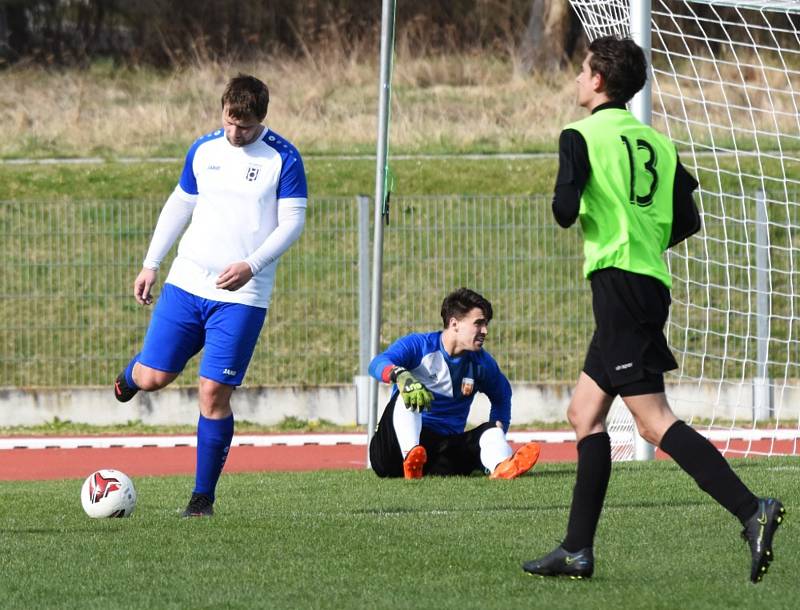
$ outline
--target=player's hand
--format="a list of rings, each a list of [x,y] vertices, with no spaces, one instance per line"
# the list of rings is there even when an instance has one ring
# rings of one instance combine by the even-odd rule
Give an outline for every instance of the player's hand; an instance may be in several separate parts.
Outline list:
[[[416,411],[424,411],[429,409],[433,399],[433,395],[427,387],[418,380],[408,371],[405,369],[397,374],[396,381],[399,391],[405,405],[409,410]]]
[[[218,277],[216,284],[216,288],[232,291],[237,290],[246,284],[253,276],[250,266],[245,261],[240,261],[227,266]]]
[[[137,302],[141,305],[150,305],[153,301],[151,290],[155,282],[157,271],[156,269],[143,268],[138,275],[134,283],[134,296]]]

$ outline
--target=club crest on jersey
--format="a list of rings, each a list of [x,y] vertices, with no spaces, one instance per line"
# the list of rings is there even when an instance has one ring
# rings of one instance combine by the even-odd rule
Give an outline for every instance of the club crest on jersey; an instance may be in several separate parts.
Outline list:
[[[255,181],[259,174],[261,167],[256,165],[252,165],[248,167],[246,174],[246,181]]]
[[[461,392],[462,396],[469,396],[473,393],[474,387],[474,379],[467,377],[463,377],[461,385]]]

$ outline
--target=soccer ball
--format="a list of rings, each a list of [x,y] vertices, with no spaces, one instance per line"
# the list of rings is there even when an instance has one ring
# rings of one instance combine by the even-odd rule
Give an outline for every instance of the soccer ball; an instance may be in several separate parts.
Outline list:
[[[130,517],[134,510],[136,505],[136,493],[133,483],[129,477],[120,471],[111,469],[101,469],[88,476],[84,482],[81,491],[81,502],[84,510],[90,518]]]

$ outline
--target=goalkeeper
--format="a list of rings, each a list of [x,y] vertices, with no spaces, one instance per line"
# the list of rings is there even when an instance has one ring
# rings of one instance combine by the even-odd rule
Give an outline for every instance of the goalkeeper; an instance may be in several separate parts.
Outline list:
[[[370,445],[370,459],[373,470],[381,477],[421,478],[423,474],[444,475],[468,475],[476,470],[483,470],[495,479],[513,479],[531,469],[538,459],[540,449],[537,443],[525,444],[514,452],[504,437],[510,423],[511,387],[495,360],[483,347],[493,312],[491,303],[479,294],[466,288],[461,288],[446,296],[441,311],[444,331],[411,334],[397,340],[384,352],[373,359],[369,367],[370,374],[380,381],[395,384],[391,398],[384,411]],[[464,431],[475,392],[487,394],[491,404],[489,421],[469,431]]]

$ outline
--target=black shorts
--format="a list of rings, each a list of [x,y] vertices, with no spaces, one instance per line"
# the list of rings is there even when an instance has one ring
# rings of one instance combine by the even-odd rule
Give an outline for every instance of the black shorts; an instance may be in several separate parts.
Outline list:
[[[423,469],[423,474],[444,476],[457,475],[468,475],[477,470],[482,470],[483,466],[480,460],[480,451],[479,440],[484,431],[496,426],[495,422],[487,422],[473,429],[460,434],[444,436],[438,434],[423,425],[420,436],[420,443],[427,451],[427,461]],[[379,477],[403,477],[403,459],[393,425],[393,413],[397,398],[397,393],[386,406],[369,447],[371,467]]]
[[[614,268],[606,268],[591,274],[592,304],[596,327],[587,353],[583,369],[609,396],[628,396],[664,392],[663,372],[677,368],[677,364],[668,346],[663,330],[668,317],[671,300],[668,288],[655,278]]]

